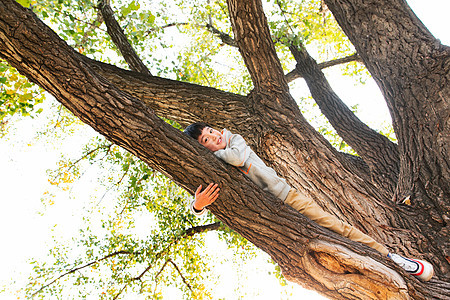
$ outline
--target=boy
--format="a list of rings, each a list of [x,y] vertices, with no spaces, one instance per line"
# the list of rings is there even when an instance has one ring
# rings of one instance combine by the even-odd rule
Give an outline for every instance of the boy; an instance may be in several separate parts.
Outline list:
[[[396,254],[392,254],[382,245],[352,226],[341,221],[336,217],[326,212],[312,199],[302,194],[288,185],[284,179],[280,178],[272,168],[266,166],[264,162],[247,146],[245,141],[239,134],[233,134],[225,129],[221,133],[204,123],[195,123],[188,126],[184,132],[195,139],[201,144],[213,152],[218,157],[228,163],[237,167],[262,189],[271,193],[298,211],[318,224],[354,241],[365,244],[372,248],[389,257],[406,271],[424,281],[430,280],[433,275],[433,268],[431,264],[425,261],[416,259],[408,259]],[[211,184],[201,193],[202,186],[199,186],[195,193],[195,199],[191,205],[191,209],[195,215],[202,215],[205,211],[205,207],[214,202],[219,197],[219,189],[216,184]]]

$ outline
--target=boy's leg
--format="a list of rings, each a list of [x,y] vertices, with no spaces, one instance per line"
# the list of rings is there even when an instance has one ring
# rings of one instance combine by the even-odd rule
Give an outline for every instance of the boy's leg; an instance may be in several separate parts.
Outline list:
[[[372,248],[389,257],[396,263],[406,271],[424,281],[429,281],[432,277],[434,273],[433,267],[429,262],[417,259],[408,258],[395,254],[390,254],[385,247],[357,229],[341,221],[336,217],[323,211],[319,205],[312,199],[303,195],[294,189],[291,189],[285,201],[286,204],[288,204],[318,224],[344,236],[354,241],[365,244]]]
[[[385,255],[388,255],[389,251],[385,247],[374,240],[374,239],[363,233],[359,230],[348,224],[343,222],[333,215],[326,212],[312,199],[302,194],[295,189],[291,189],[285,201],[285,203],[289,205],[318,224],[354,241],[362,243],[376,250]]]

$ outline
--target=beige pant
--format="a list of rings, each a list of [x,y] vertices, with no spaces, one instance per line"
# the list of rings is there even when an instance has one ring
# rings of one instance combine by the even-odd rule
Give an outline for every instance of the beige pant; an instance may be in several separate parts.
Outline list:
[[[326,212],[312,199],[303,195],[294,189],[291,189],[285,201],[285,203],[289,205],[301,213],[321,226],[331,230],[353,241],[362,243],[376,250],[385,255],[389,253],[387,249],[370,237],[348,224],[341,221],[337,217]]]

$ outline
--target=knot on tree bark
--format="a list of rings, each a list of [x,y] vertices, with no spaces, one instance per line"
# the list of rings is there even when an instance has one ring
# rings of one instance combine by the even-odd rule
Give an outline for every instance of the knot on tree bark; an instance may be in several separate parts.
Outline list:
[[[407,286],[401,275],[394,270],[382,264],[367,256],[363,256],[352,251],[340,245],[317,240],[311,242],[305,250],[305,253],[302,259],[306,273],[317,281],[322,283],[329,291],[333,291],[338,298],[351,299],[410,299]]]

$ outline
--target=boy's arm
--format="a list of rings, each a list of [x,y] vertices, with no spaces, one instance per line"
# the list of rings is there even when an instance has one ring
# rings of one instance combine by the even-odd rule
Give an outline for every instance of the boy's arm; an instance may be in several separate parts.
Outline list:
[[[232,134],[228,131],[224,137],[229,140],[225,149],[214,152],[215,155],[223,160],[229,164],[240,167],[244,165],[245,162],[248,158],[250,154],[250,149],[247,145],[243,137],[237,134]]]
[[[218,198],[220,189],[217,184],[210,183],[207,187],[203,192],[201,192],[202,186],[202,185],[199,186],[195,193],[195,198],[193,202],[191,203],[190,207],[193,214],[197,216],[200,216],[205,213],[206,210],[205,207],[211,204]]]

